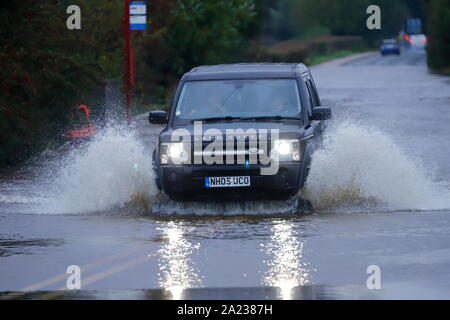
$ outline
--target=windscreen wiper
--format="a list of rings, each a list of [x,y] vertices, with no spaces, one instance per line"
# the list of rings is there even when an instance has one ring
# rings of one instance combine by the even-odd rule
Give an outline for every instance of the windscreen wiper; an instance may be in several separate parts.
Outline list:
[[[213,122],[218,121],[228,121],[239,120],[243,119],[240,117],[226,116],[224,117],[215,117],[199,119],[194,119],[192,120],[193,122],[196,121]]]
[[[253,117],[241,117],[240,120],[244,121],[253,120],[257,121],[258,120],[301,120],[301,118],[297,117],[276,116],[255,116]]]

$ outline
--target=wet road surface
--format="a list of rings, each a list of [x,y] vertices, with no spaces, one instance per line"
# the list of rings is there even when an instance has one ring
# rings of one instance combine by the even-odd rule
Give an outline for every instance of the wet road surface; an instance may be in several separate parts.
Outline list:
[[[382,57],[374,53],[360,55],[323,64],[311,69],[324,104],[331,105],[336,116],[330,127],[325,150],[315,156],[308,185],[301,195],[313,201],[314,211],[305,215],[298,211],[295,202],[272,202],[177,204],[159,196],[148,198],[148,193],[155,194],[149,168],[150,152],[159,128],[151,128],[143,118],[137,121],[138,135],[109,132],[74,156],[50,155],[51,160],[19,171],[2,171],[0,183],[0,292],[0,299],[28,298],[37,299],[66,298],[153,299],[450,299],[450,160],[450,79],[428,73],[425,63],[426,57],[424,52],[406,52],[401,56]],[[82,291],[66,291],[66,270],[71,264],[81,267]],[[381,290],[369,290],[366,285],[367,267],[377,265],[381,271]]]

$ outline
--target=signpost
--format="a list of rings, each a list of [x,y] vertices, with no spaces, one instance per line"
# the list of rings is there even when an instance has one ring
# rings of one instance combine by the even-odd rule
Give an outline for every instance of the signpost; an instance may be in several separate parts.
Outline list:
[[[131,30],[135,31],[146,30],[147,18],[146,14],[147,10],[146,1],[136,1],[124,0],[124,28],[125,50],[125,73],[124,77],[125,91],[125,97],[126,109],[128,124],[131,124],[131,85],[134,84],[134,51],[130,43]]]
[[[131,30],[146,30],[146,21],[147,23],[146,14],[146,1],[131,1],[130,4],[130,24]]]

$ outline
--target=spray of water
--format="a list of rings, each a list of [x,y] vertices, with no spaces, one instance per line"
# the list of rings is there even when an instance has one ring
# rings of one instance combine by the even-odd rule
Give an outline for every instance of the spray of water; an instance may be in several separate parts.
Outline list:
[[[335,211],[341,209],[357,209],[372,207],[378,209],[382,208],[388,210],[438,210],[450,207],[450,195],[436,184],[433,180],[429,170],[424,169],[420,162],[407,156],[393,141],[390,137],[377,129],[348,122],[342,122],[328,132],[325,138],[323,148],[314,153],[309,177],[303,195],[309,199],[316,210]]]
[[[162,215],[275,215],[288,215],[298,213],[304,209],[303,201],[298,197],[294,197],[288,200],[272,200],[250,201],[232,201],[186,202],[177,202],[165,197],[159,197],[152,204],[151,209],[152,213]]]
[[[60,213],[72,213],[105,212],[123,208],[131,203],[143,210],[145,206],[151,190],[155,190],[154,181],[152,176],[151,157],[142,144],[133,130],[115,127],[106,129],[87,145],[76,149],[59,162],[60,166],[52,182],[55,201],[50,211]]]
[[[14,192],[0,196],[0,202],[8,205],[8,210],[35,213],[47,213],[78,214],[97,212],[116,215],[142,213],[185,215],[198,214],[240,215],[245,214],[291,214],[301,212],[302,202],[297,198],[286,201],[250,201],[234,202],[182,203],[169,200],[166,196],[158,195],[151,166],[151,147],[146,149],[134,129],[115,127],[106,129],[87,145],[74,149],[66,155],[57,160],[48,162],[45,170],[40,170],[45,181],[29,189],[33,191],[32,201]],[[450,194],[449,189],[436,183],[430,174],[418,161],[406,155],[393,141],[390,137],[381,131],[366,125],[359,125],[352,122],[340,122],[326,132],[323,148],[315,152],[307,184],[300,192],[300,197],[311,201],[315,212],[337,212],[377,210],[440,210],[450,208]],[[20,202],[28,206],[19,206]]]

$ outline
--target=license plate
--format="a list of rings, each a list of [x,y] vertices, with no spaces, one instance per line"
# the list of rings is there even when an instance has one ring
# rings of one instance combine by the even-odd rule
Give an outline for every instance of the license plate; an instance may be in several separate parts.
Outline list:
[[[237,176],[235,177],[206,177],[205,180],[205,187],[208,188],[216,188],[237,187],[247,187],[251,186],[251,180],[249,176]]]

